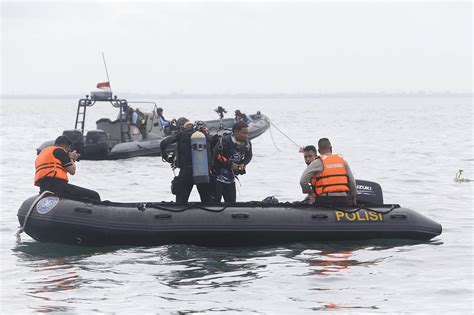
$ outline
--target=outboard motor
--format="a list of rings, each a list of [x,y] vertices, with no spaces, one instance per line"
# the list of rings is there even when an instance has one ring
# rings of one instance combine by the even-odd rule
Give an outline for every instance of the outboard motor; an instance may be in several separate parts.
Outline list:
[[[65,130],[63,131],[63,135],[68,137],[72,142],[71,148],[74,152],[74,150],[81,155],[84,154],[84,139],[83,135],[80,130],[72,129],[74,130]]]
[[[381,186],[377,183],[363,180],[356,180],[357,194],[357,204],[383,204],[383,195]]]
[[[203,133],[199,131],[195,131],[191,137],[191,146],[193,175],[193,179],[195,184],[208,183],[210,182],[209,178],[208,157],[208,152],[207,141],[206,137]]]
[[[108,152],[108,148],[107,137],[106,133],[102,130],[92,130],[87,132],[86,138],[86,142],[85,151],[87,155],[88,159],[102,159],[106,157]]]

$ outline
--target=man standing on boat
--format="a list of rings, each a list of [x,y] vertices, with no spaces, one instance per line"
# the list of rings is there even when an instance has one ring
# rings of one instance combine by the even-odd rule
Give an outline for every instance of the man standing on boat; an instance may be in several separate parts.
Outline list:
[[[164,160],[170,163],[175,163],[176,167],[180,169],[178,176],[173,179],[172,184],[172,193],[176,195],[176,203],[187,203],[191,192],[194,186],[193,171],[193,161],[192,154],[191,137],[196,130],[195,127],[187,118],[182,117],[179,119],[182,124],[182,128],[179,132],[164,139],[160,142],[160,147],[163,159]],[[199,183],[196,184],[200,197],[201,202],[206,203],[212,202],[211,194],[212,194],[210,183]],[[167,153],[168,152],[168,148],[172,143],[177,143],[176,153],[174,157],[169,157]],[[208,162],[212,161],[209,141],[207,138],[207,148]]]
[[[246,165],[252,160],[252,148],[250,140],[248,138],[248,124],[242,121],[239,121],[234,124],[231,134],[223,136],[216,145],[214,149],[215,165],[217,175],[214,201],[219,202],[223,196],[226,203],[236,203],[236,194],[235,179],[238,175],[242,175],[246,173]]]
[[[35,166],[36,170],[35,177],[35,185],[40,187],[40,194],[44,191],[50,191],[60,196],[71,197],[87,198],[100,201],[100,197],[98,193],[92,190],[69,184],[68,181],[68,173],[74,175],[76,171],[75,161],[79,160],[79,155],[75,151],[71,151],[71,145],[72,143],[68,137],[63,135],[56,138],[54,145],[44,148],[37,157],[35,161]]]
[[[307,167],[301,176],[300,183],[303,193],[310,194],[309,203],[323,205],[345,203],[355,205],[357,192],[355,179],[348,164],[340,154],[333,154],[330,141],[326,138],[321,138],[318,142],[318,149],[320,156],[311,162]]]

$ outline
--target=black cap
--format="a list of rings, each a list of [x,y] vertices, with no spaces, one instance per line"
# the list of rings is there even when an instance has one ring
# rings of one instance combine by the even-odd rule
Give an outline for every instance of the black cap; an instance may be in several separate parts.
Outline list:
[[[241,114],[240,110],[235,110],[235,114]]]
[[[163,109],[159,107],[159,109],[158,107],[156,111],[159,112],[163,112]]]
[[[72,144],[71,140],[66,136],[62,135],[58,137],[57,137],[54,144],[57,145],[62,145],[67,144],[65,145],[70,145]]]

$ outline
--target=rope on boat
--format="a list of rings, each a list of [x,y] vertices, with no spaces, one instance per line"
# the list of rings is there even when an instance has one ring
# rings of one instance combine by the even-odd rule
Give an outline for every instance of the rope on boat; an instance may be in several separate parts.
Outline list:
[[[365,210],[374,212],[382,214],[382,215],[387,214],[396,209],[402,207],[398,204],[393,204],[389,210],[385,211],[380,211],[376,210],[363,206],[361,206],[359,210],[363,209]]]
[[[205,211],[212,212],[221,212],[225,210],[228,206],[228,205],[226,202],[221,209],[212,209],[197,205],[195,205],[195,207]]]
[[[274,146],[277,150],[278,151],[280,151],[281,153],[281,151],[277,145],[276,145],[273,135],[272,130],[273,129],[269,128],[270,135]]]
[[[381,211],[370,208],[365,205],[361,205],[357,208],[350,210],[346,210],[337,208],[332,206],[327,205],[321,206],[323,207],[338,211],[341,211],[345,213],[355,213],[361,210],[365,210],[377,213],[384,215],[389,213],[395,209],[400,208],[400,205],[398,204],[392,204],[389,210],[385,211]]]
[[[224,211],[228,206],[227,202],[219,209],[211,209],[206,207],[191,203],[186,206],[185,207],[180,209],[164,207],[158,203],[140,203],[136,205],[137,209],[141,211],[145,211],[147,207],[165,211],[174,212],[183,212],[192,208],[195,208],[210,212],[214,212],[216,213]]]
[[[52,192],[48,191],[43,191],[34,201],[30,207],[26,215],[25,216],[22,227],[20,226],[16,234],[15,234],[17,242],[21,242],[21,233],[23,233],[25,229],[28,219],[31,213],[38,202],[47,194],[53,194]]]
[[[170,208],[162,206],[161,203],[139,203],[135,205],[139,211],[145,211],[147,207],[165,211],[174,212],[183,212],[193,208],[216,213],[223,211],[231,205],[226,203],[219,209],[213,209],[203,206],[196,204],[191,203],[183,208],[178,209],[174,208]],[[343,209],[332,206],[326,205],[321,207],[337,211],[341,211],[345,213],[355,213],[361,210],[365,210],[384,215],[390,213],[395,209],[400,208],[400,204],[392,204],[388,210],[384,211],[377,210],[369,207],[365,205],[361,205],[354,209],[348,210]],[[268,203],[257,201],[253,202],[249,202],[244,205],[233,204],[233,206],[241,207],[243,206],[258,207],[267,208],[276,205],[284,205],[285,207],[298,208],[303,208],[302,206],[307,209],[308,205],[300,203],[292,203],[288,202],[282,203]]]
[[[292,139],[282,131],[281,131],[279,127],[277,126],[270,120],[270,124],[274,127],[285,137],[299,148],[302,146],[299,145]]]

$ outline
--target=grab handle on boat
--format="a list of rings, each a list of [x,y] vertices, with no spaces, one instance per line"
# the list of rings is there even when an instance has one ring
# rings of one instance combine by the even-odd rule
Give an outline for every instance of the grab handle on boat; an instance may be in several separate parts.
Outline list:
[[[84,213],[88,213],[88,214],[92,213],[92,209],[79,207],[77,208],[75,208],[74,211]]]
[[[249,214],[247,213],[234,213],[230,216],[234,219],[247,219],[249,218]]]
[[[311,217],[311,219],[316,220],[323,220],[328,219],[328,215],[324,214],[313,214]]]
[[[391,214],[390,217],[392,219],[396,219],[394,220],[401,219],[407,219],[407,215],[405,214]]]
[[[154,218],[157,219],[171,219],[172,217],[172,215],[170,214],[155,214]]]

